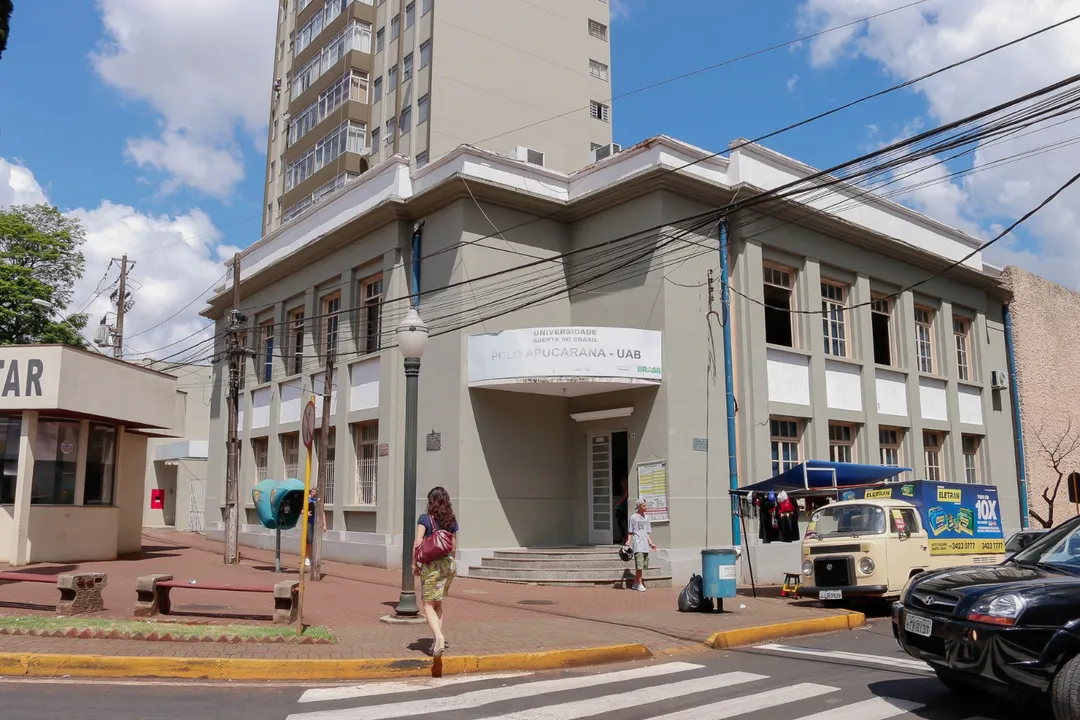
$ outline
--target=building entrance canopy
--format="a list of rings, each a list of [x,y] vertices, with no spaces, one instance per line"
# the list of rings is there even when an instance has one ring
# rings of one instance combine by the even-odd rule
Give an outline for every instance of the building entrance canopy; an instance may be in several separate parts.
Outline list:
[[[662,378],[662,337],[659,331],[625,328],[571,326],[518,329],[470,336],[468,340],[468,386],[548,395],[575,396],[603,393],[638,386],[658,386]]]

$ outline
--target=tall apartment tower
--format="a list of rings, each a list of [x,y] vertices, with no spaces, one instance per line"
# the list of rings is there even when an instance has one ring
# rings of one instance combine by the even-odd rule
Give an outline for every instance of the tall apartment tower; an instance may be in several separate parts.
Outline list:
[[[270,121],[263,234],[271,232],[388,157],[401,153],[419,167],[465,143],[560,170],[577,170],[607,152],[612,140],[609,6],[607,0],[280,0]]]

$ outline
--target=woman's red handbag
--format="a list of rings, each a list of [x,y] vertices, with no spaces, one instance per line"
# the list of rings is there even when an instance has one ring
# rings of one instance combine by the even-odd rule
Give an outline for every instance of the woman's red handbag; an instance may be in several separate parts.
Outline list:
[[[453,552],[453,535],[447,531],[437,528],[437,522],[433,518],[431,521],[436,527],[435,531],[426,537],[418,547],[416,551],[416,561],[421,564],[428,564],[448,556]]]

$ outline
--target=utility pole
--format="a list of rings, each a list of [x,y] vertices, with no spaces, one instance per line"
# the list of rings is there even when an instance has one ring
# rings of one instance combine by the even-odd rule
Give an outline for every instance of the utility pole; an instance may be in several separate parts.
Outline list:
[[[325,492],[327,479],[327,458],[330,424],[334,366],[334,351],[327,343],[322,400],[322,408],[321,427],[318,442],[318,456],[319,460],[317,482],[318,489],[315,514],[312,555],[312,579],[318,582],[321,578],[321,555],[323,535],[322,526],[324,515]]]
[[[238,564],[240,560],[238,547],[239,525],[239,485],[240,453],[238,431],[238,418],[240,375],[244,351],[239,342],[239,333],[243,318],[240,312],[240,256],[238,252],[233,258],[232,269],[233,308],[229,315],[229,328],[226,340],[228,357],[229,377],[227,402],[228,410],[228,456],[226,473],[226,512],[224,558],[224,565]]]
[[[123,359],[123,345],[124,323],[126,308],[127,277],[128,269],[127,255],[125,253],[119,261],[120,265],[120,275],[117,302],[117,318],[114,336],[114,357],[118,359]]]

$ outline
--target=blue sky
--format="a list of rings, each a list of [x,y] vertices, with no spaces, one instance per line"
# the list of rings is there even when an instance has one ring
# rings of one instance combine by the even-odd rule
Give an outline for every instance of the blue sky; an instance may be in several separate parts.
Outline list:
[[[127,251],[141,261],[142,305],[131,321],[146,334],[134,347],[140,353],[198,330],[197,302],[174,321],[158,324],[224,272],[219,256],[259,238],[263,188],[265,125],[275,9],[274,0],[16,0],[10,41],[0,69],[0,204],[38,199],[36,193],[83,218],[89,233],[86,277],[76,291],[77,304],[89,299],[90,312],[103,312],[103,298],[94,298],[108,258]],[[715,151],[739,136],[753,138],[1021,33],[1077,6],[1078,0],[1042,3],[1038,13],[1020,13],[1006,0],[953,0],[950,15],[931,9],[948,0],[927,0],[926,6],[898,12],[852,34],[833,33],[828,40],[774,51],[614,102],[614,139],[625,146],[661,132]],[[612,77],[615,96],[668,78],[903,4],[905,0],[769,0],[752,4],[723,0],[611,0],[619,15],[612,23]],[[972,75],[914,91],[898,92],[767,141],[775,149],[820,168],[837,163],[897,137],[920,118],[929,126],[985,106],[999,93],[1011,95],[1076,61],[1055,45],[1032,56],[1017,54],[992,61],[1005,69],[1000,89],[971,77],[993,77],[997,71],[988,63]],[[913,205],[976,232],[1032,202],[1024,192],[998,204],[986,200],[1001,196],[1001,182],[971,189],[957,186],[908,198]],[[1039,269],[1046,256],[1034,240],[1011,246],[1008,257]],[[988,12],[1007,18],[993,33],[985,29]],[[1057,38],[1066,49],[1074,37]],[[1043,184],[1031,182],[1034,195]]]

